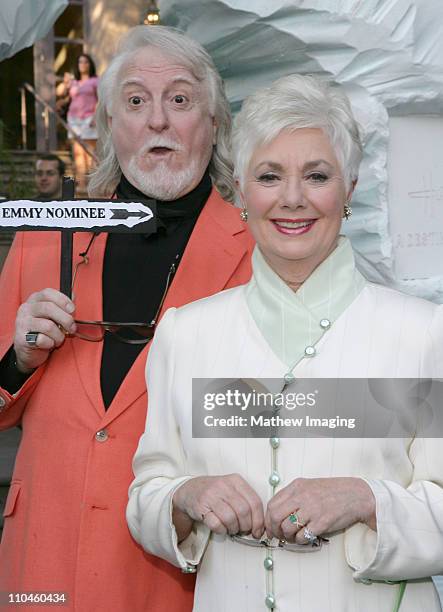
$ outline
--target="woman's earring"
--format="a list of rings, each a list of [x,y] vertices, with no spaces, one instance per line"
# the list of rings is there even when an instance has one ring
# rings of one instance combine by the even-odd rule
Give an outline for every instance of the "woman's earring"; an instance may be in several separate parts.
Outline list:
[[[352,209],[350,205],[347,202],[344,206],[343,219],[344,217],[347,221],[351,216],[352,214]]]
[[[240,217],[242,221],[247,222],[248,218],[248,212],[246,208],[243,208],[241,212],[240,213]]]

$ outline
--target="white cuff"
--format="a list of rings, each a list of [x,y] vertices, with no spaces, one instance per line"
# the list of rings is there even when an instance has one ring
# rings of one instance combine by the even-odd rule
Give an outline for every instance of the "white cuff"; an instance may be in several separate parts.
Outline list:
[[[207,546],[209,539],[211,533],[209,529],[204,523],[195,521],[191,532],[179,545],[175,526],[172,519],[173,506],[172,499],[175,491],[188,480],[193,477],[188,477],[184,479],[171,491],[169,501],[169,518],[172,537],[172,545],[174,549],[177,561],[179,565],[184,573],[195,573]]]

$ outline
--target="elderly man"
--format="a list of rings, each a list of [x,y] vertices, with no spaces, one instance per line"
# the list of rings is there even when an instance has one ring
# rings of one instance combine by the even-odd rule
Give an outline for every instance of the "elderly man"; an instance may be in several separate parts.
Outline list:
[[[125,523],[126,492],[132,479],[131,460],[144,427],[147,402],[144,371],[148,347],[146,343],[164,310],[248,281],[252,241],[240,219],[239,210],[223,201],[233,196],[228,155],[230,128],[229,109],[220,78],[203,47],[169,28],[138,26],[129,32],[101,80],[97,121],[104,156],[89,186],[93,195],[122,197],[143,202],[152,197],[157,200],[159,230],[155,235],[99,234],[76,233],[74,241],[73,301],[58,292],[60,240],[56,233],[19,233],[1,278],[0,367],[0,427],[6,428],[22,422],[23,438],[5,511],[5,528],[0,550],[0,591],[64,593],[67,609],[81,612],[114,611],[185,612],[192,608],[193,577],[182,574],[160,560],[147,556],[131,538]],[[106,334],[102,321],[122,322]],[[80,325],[74,320],[94,320],[94,325]],[[150,322],[138,327],[124,322]]]
[[[65,163],[55,154],[48,153],[46,154],[39,154],[35,167],[35,182],[37,190],[37,195],[32,199],[37,199],[43,201],[49,201],[61,198],[62,180],[65,170]]]

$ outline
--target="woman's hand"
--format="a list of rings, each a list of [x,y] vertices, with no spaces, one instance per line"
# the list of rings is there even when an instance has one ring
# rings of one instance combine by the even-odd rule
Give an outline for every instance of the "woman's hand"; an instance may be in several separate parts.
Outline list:
[[[314,535],[318,536],[347,528],[357,522],[362,522],[368,525],[371,529],[376,530],[375,499],[371,490],[365,481],[359,478],[347,477],[332,477],[330,478],[314,478],[310,479],[298,478],[282,489],[269,501],[265,517],[265,524],[268,537],[274,537],[301,544],[307,544],[308,540],[304,536],[304,527],[308,527]],[[292,514],[292,522],[288,517]]]
[[[63,78],[63,80],[57,85],[56,90],[56,95],[59,96],[64,96],[69,93],[69,89],[71,85],[73,77],[70,73],[66,72],[65,71]]]
[[[72,314],[75,308],[74,303],[65,295],[54,289],[49,288],[33,294],[20,307],[17,314],[15,326],[14,348],[16,355],[17,368],[24,373],[28,373],[44,363],[52,350],[60,346],[64,341],[66,336],[64,330],[71,333],[75,332],[76,328]],[[26,334],[31,331],[38,333],[36,344],[30,347],[26,340]]]
[[[240,533],[247,534],[251,533],[256,538],[260,538],[264,531],[264,514],[262,502],[258,495],[240,475],[236,474],[221,476],[205,476],[193,478],[187,481],[176,490],[173,496],[173,517],[177,532],[179,541],[185,539],[192,529],[192,521],[201,521],[212,531],[218,534],[235,534]]]
[[[63,78],[63,82],[66,87],[69,88],[74,78],[72,74],[68,72],[64,72]]]

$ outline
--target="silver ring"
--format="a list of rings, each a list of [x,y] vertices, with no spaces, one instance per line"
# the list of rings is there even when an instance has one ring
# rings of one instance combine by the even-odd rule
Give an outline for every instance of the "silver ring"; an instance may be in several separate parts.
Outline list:
[[[311,529],[310,529],[306,527],[305,528],[303,532],[304,538],[312,545],[318,545],[319,540],[317,536],[313,533]]]
[[[25,340],[28,346],[32,348],[35,348],[37,343],[39,332],[29,331],[25,336]]]

